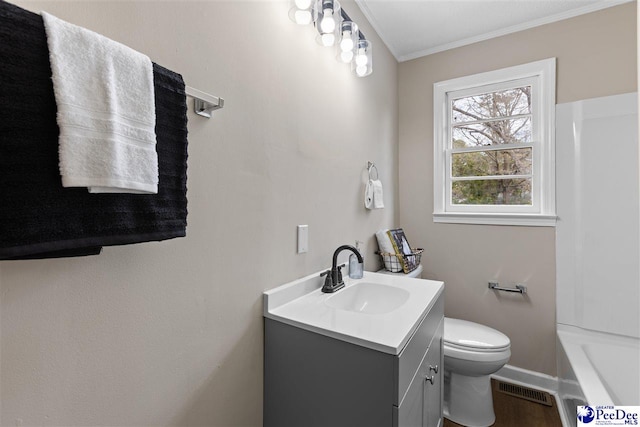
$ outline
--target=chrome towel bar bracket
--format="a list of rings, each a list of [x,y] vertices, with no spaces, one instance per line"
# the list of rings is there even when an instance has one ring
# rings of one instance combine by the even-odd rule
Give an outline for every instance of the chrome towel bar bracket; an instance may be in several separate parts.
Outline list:
[[[514,288],[510,288],[500,287],[498,282],[488,282],[488,288],[494,290],[509,292],[515,293],[526,294],[527,292],[527,288],[525,285],[521,284],[517,284]]]
[[[210,118],[212,114],[212,111],[223,108],[224,104],[224,99],[209,94],[194,88],[186,86],[186,95],[194,99],[194,109],[195,113],[206,118]]]
[[[370,181],[371,180],[377,180],[379,177],[378,170],[375,164],[375,163],[368,161],[367,164],[367,168]],[[372,176],[374,169],[375,171],[375,178],[373,178],[373,174]]]

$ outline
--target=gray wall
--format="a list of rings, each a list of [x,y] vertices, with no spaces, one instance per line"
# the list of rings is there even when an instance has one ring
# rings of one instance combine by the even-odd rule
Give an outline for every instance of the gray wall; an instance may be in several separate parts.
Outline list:
[[[399,68],[400,125],[399,178],[400,222],[415,245],[427,248],[423,257],[425,277],[445,281],[446,308],[445,315],[480,322],[500,330],[510,337],[512,344],[511,365],[555,376],[555,228],[440,224],[433,224],[433,86],[435,82],[552,57],[557,57],[557,89],[556,102],[560,103],[633,91],[637,90],[636,75],[636,3],[634,2],[402,63]],[[487,289],[487,281],[493,278],[508,286],[521,281],[529,286],[529,296],[497,294]]]
[[[347,66],[335,62],[335,52],[316,45],[312,27],[299,27],[287,19],[288,3],[222,1],[166,2],[131,1],[77,2],[73,1],[16,2],[36,12],[42,8],[68,21],[92,29],[149,55],[155,61],[182,74],[188,85],[226,98],[226,106],[209,121],[189,113],[189,212],[187,237],[167,242],[108,248],[100,256],[83,259],[7,262],[0,264],[1,425],[156,425],[259,426],[262,422],[263,335],[261,292],[328,266],[335,247],[358,240],[367,242],[366,269],[376,269],[374,234],[377,229],[394,225],[397,219],[397,139],[398,127],[397,64],[352,1],[343,6],[374,42],[374,74],[364,79],[355,78]],[[375,161],[385,186],[385,210],[366,211],[363,206],[363,182],[367,160]],[[308,254],[296,255],[296,227],[309,223],[310,241]]]

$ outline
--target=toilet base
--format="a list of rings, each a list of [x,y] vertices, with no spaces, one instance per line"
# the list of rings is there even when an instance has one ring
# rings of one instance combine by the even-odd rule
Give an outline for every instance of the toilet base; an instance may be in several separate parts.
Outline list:
[[[487,427],[495,424],[495,416],[491,388],[491,380],[489,375],[473,377],[459,374],[445,370],[444,387],[444,396],[445,404],[444,417],[458,424],[469,427]]]

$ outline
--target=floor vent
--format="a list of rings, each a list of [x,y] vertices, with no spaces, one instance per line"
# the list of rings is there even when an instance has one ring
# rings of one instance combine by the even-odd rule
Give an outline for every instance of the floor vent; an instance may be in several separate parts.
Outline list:
[[[506,394],[524,399],[547,406],[553,406],[553,398],[549,393],[529,388],[500,381],[498,381],[498,391]]]

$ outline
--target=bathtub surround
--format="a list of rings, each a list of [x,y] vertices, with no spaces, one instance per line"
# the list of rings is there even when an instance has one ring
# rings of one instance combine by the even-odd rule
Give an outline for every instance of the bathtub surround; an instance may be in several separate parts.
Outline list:
[[[552,376],[556,376],[555,343],[555,229],[551,227],[525,227],[437,224],[432,222],[433,202],[433,121],[433,83],[454,78],[507,67],[552,57],[557,57],[557,76],[556,99],[558,103],[635,91],[637,86],[636,61],[636,3],[634,2],[405,62],[399,64],[400,129],[399,174],[400,223],[414,241],[425,247],[423,277],[446,282],[445,311],[447,315],[477,322],[498,329],[512,340],[510,365]],[[487,289],[487,281],[497,281],[507,287],[521,282],[528,287],[527,296],[502,294]]]
[[[558,176],[558,213],[560,217],[557,228],[557,297],[559,393],[566,416],[570,420],[576,405],[636,405],[640,400],[640,315],[637,310],[640,299],[638,260],[640,256],[638,180],[638,105],[637,92],[566,103],[557,106],[556,113],[558,150],[557,159],[563,166]]]
[[[182,74],[188,85],[225,98],[225,108],[206,121],[189,110],[189,223],[187,237],[164,242],[105,248],[100,256],[59,260],[3,262],[0,266],[1,423],[7,425],[226,426],[262,426],[263,330],[261,293],[265,290],[329,266],[332,251],[341,243],[361,240],[366,271],[379,266],[374,232],[397,224],[397,63],[351,1],[341,3],[374,42],[376,69],[368,78],[357,78],[347,67],[336,64],[334,51],[313,47],[314,28],[294,26],[287,16],[287,2],[203,1],[172,2],[146,1],[71,1],[15,2],[37,13],[43,9],[67,21],[93,30],[149,56],[153,61]],[[385,190],[385,209],[367,211],[362,202],[364,164],[375,158]],[[309,224],[309,251],[296,254],[296,225]],[[35,115],[23,111],[18,117],[30,123]]]
[[[558,220],[556,241],[557,253],[557,323],[640,339],[640,313],[637,306],[640,301],[640,273],[638,266],[640,251],[638,144],[638,101],[636,92],[561,104],[556,107],[557,138],[559,142],[557,152],[559,168],[557,185],[558,197]]]

